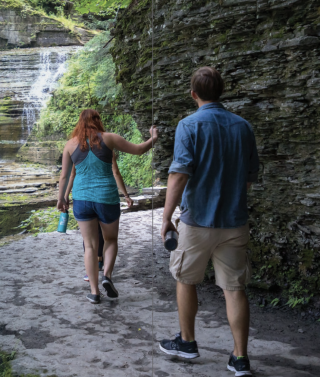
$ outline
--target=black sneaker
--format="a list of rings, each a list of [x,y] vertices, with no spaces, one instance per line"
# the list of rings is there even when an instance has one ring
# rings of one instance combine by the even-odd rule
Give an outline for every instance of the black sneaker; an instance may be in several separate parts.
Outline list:
[[[86,296],[86,297],[88,300],[89,301],[93,304],[99,304],[100,302],[100,295],[91,294],[91,293]]]
[[[196,341],[190,342],[182,342],[181,333],[177,334],[176,333],[176,337],[174,340],[170,340],[166,339],[162,340],[159,345],[160,349],[167,354],[172,355],[174,355],[190,359],[195,358],[200,356],[198,350],[197,343]]]
[[[117,298],[118,296],[118,292],[114,286],[112,282],[108,277],[104,276],[103,275],[102,281],[102,285],[105,289],[107,292],[107,296],[111,298]]]
[[[228,364],[227,366],[228,370],[235,372],[235,376],[237,377],[242,376],[252,376],[252,374],[250,370],[250,362],[248,357],[246,356],[237,357],[232,354],[234,353],[231,353]]]

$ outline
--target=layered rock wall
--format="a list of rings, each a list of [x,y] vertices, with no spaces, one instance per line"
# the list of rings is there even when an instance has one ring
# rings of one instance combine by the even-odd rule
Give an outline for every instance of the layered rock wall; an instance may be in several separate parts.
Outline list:
[[[191,74],[196,68],[206,65],[215,66],[223,75],[226,86],[222,101],[226,108],[251,121],[255,132],[261,161],[259,182],[253,185],[249,200],[251,232],[251,247],[255,271],[254,283],[260,287],[285,286],[291,295],[305,295],[320,288],[320,203],[319,140],[320,99],[319,95],[320,73],[320,0],[219,0],[213,1],[159,0],[154,3],[154,119],[161,132],[160,140],[155,149],[155,167],[161,181],[165,182],[172,157],[175,128],[179,120],[194,111],[195,107],[189,96]],[[117,69],[118,81],[122,83],[124,95],[122,109],[134,116],[142,132],[146,135],[152,121],[151,108],[151,1],[132,2],[130,8],[119,16],[113,32],[115,40],[112,52]]]
[[[58,21],[41,15],[37,13],[26,13],[19,9],[2,8],[0,4],[0,49],[3,49],[19,47],[38,47],[61,46],[82,45],[94,36],[93,32],[80,28],[76,28],[73,32],[71,31]]]

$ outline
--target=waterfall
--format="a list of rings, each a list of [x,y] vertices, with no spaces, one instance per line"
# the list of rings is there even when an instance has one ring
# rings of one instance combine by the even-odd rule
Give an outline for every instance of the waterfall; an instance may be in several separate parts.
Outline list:
[[[38,120],[41,109],[45,106],[51,91],[55,87],[56,83],[66,70],[66,61],[68,58],[68,52],[57,52],[53,50],[45,49],[46,50],[40,53],[40,61],[38,65],[38,71],[37,76],[34,82],[31,86],[29,92],[26,97],[25,100],[22,117],[22,128],[27,127],[29,133],[31,130],[34,123]]]
[[[50,92],[55,88],[58,80],[65,71],[67,63],[66,60],[80,48],[77,46],[65,46],[63,47],[28,48],[0,51],[0,100],[1,104],[0,109],[0,161],[13,161],[18,150],[26,141],[34,124],[39,118],[41,108],[45,106],[50,96]]]

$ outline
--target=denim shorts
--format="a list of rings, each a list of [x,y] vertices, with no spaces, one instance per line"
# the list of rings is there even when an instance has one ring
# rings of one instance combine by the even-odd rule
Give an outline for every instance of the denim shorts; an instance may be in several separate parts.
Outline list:
[[[97,218],[101,222],[106,224],[110,224],[119,219],[120,215],[120,203],[115,205],[99,203],[94,202],[90,201],[77,200],[73,200],[73,212],[74,216],[77,221],[89,221]]]

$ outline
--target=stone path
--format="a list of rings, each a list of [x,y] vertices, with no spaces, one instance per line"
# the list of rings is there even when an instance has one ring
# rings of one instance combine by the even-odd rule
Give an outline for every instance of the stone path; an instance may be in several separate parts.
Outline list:
[[[226,370],[228,355],[232,347],[232,340],[225,316],[224,304],[220,290],[211,283],[199,286],[199,300],[201,304],[197,321],[197,336],[201,357],[190,361],[164,355],[158,348],[157,342],[164,337],[173,336],[179,329],[175,298],[175,284],[168,271],[168,252],[163,249],[159,235],[162,208],[154,211],[154,265],[155,269],[153,303],[154,340],[152,344],[152,287],[151,210],[123,214],[121,218],[119,245],[119,254],[114,275],[114,282],[120,293],[119,299],[111,301],[105,297],[100,305],[91,305],[85,298],[90,286],[82,280],[84,273],[82,242],[79,232],[74,231],[67,234],[49,233],[16,241],[0,248],[1,271],[0,326],[0,347],[8,351],[17,350],[17,358],[12,362],[15,373],[37,373],[43,376],[72,377],[128,376],[133,377],[152,376],[152,345],[154,349],[153,368],[155,377],[180,377],[185,375],[197,377],[217,376],[224,377],[235,375]],[[253,307],[250,347],[252,366],[256,376],[289,377],[303,377],[319,375],[320,362],[319,345],[319,324],[303,323],[303,334],[296,329],[302,325],[294,318],[283,317],[282,313],[268,313]]]

